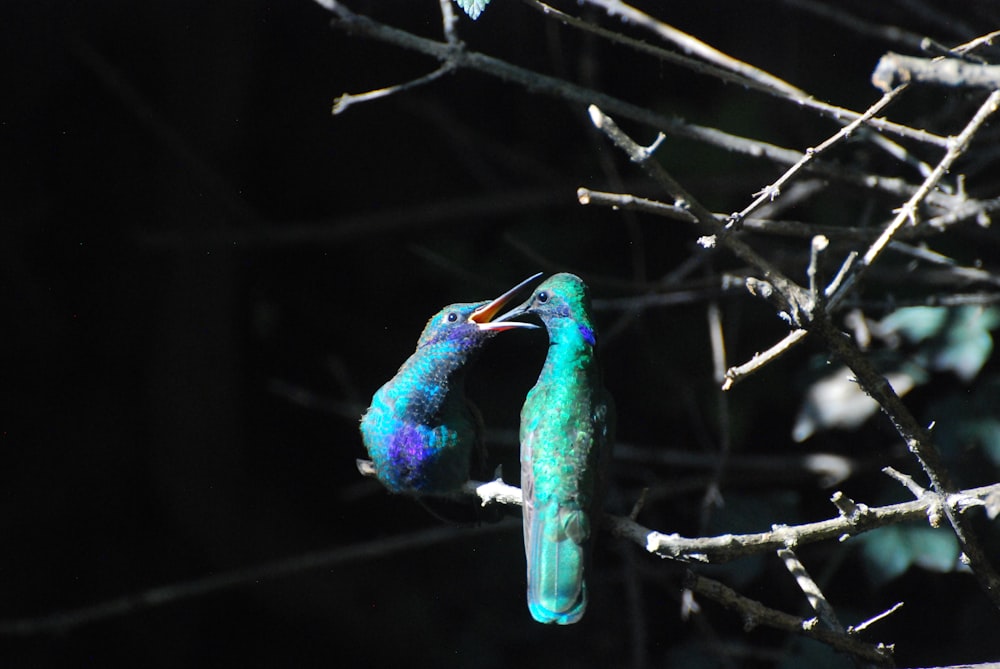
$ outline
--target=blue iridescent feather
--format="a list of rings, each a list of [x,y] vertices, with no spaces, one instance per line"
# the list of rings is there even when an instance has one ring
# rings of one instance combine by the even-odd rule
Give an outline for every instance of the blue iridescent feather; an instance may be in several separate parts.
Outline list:
[[[487,341],[500,331],[537,326],[513,321],[493,322],[495,315],[537,274],[492,301],[454,304],[443,309],[429,320],[420,337],[415,351],[401,366],[395,376],[374,394],[371,405],[362,417],[360,428],[365,446],[374,464],[376,476],[390,491],[400,493],[448,493],[456,490],[468,480],[474,461],[485,461],[481,422],[478,412],[464,394],[465,371]]]

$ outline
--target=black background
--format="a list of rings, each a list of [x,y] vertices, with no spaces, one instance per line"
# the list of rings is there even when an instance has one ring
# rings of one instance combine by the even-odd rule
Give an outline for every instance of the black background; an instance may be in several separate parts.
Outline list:
[[[478,73],[459,71],[426,87],[330,115],[334,97],[403,82],[437,67],[430,59],[330,29],[328,12],[312,2],[7,3],[1,11],[0,195],[0,619],[28,621],[31,635],[0,638],[3,666],[269,667],[334,666],[701,666],[697,648],[723,642],[760,650],[748,664],[770,666],[795,657],[781,634],[743,631],[738,617],[711,607],[711,625],[680,620],[682,569],[608,537],[601,540],[590,608],[583,623],[563,630],[534,624],[523,605],[523,555],[517,522],[478,530],[443,525],[409,499],[393,498],[355,472],[363,453],[356,422],[371,395],[411,351],[426,318],[447,302],[486,299],[536,271],[572,270],[587,278],[597,299],[636,294],[696,253],[698,232],[685,226],[576,204],[576,187],[656,192],[590,125],[585,107],[530,93]],[[591,86],[660,111],[798,149],[823,140],[836,126],[788,105],[582,37],[514,0],[494,0],[477,23],[460,16],[459,31],[468,48]],[[609,387],[618,399],[620,440],[642,451],[711,453],[716,396],[702,301],[633,313],[599,309]],[[779,2],[720,2],[644,4],[662,19],[824,98],[860,110],[878,98],[867,78],[880,54],[898,45],[848,30]],[[832,573],[833,600],[861,619],[908,597],[907,608],[873,637],[897,642],[902,664],[986,659],[1000,647],[965,624],[986,612],[972,578],[950,575],[872,592],[846,548],[817,548],[816,565],[840,549],[848,565]],[[491,429],[493,457],[516,483],[516,413],[545,353],[544,334],[511,333],[498,338],[479,362],[468,387]],[[734,449],[748,455],[801,455],[788,436],[799,397],[791,379],[813,349],[805,348],[733,391]],[[647,525],[693,536],[710,464],[675,468],[626,459],[616,465],[612,511],[627,511],[643,485],[655,485]],[[730,212],[782,171],[776,166],[671,138],[663,160],[711,209]],[[769,500],[753,527],[719,526],[716,531],[766,530],[769,523],[825,518],[834,512],[814,477],[794,471],[731,477],[723,488],[732,509],[742,499]],[[767,305],[741,295],[723,300],[732,363],[741,362],[786,332]],[[949,24],[909,13],[901,2],[867,17],[954,44],[989,30],[986,4]],[[774,559],[749,566],[732,582],[746,594],[792,612],[806,612],[793,583]],[[441,22],[434,0],[360,1],[351,9],[437,39]],[[52,616],[164,586],[172,601],[104,618],[91,609],[85,624],[52,630]],[[894,434],[881,423],[847,444],[833,440],[812,445],[890,464],[900,458]],[[323,565],[273,578],[240,570],[329,550]],[[820,216],[849,220],[862,204],[834,191]],[[236,573],[233,587],[187,596],[175,588]],[[913,98],[933,108],[955,101],[955,94],[936,91]],[[944,620],[932,614],[942,601],[969,601]],[[654,130],[625,123],[640,141],[653,141]],[[411,535],[415,544],[397,548],[379,542]]]

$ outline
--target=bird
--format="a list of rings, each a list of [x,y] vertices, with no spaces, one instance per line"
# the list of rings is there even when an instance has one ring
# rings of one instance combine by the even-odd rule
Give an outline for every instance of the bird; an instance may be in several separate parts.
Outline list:
[[[516,321],[494,322],[495,317],[524,288],[539,277],[539,272],[493,300],[448,305],[430,318],[420,336],[415,350],[392,378],[375,393],[370,406],[361,418],[360,427],[363,442],[373,462],[376,478],[391,492],[421,495],[454,493],[467,481],[475,458],[485,461],[482,420],[477,409],[466,397],[464,387],[467,368],[487,341],[503,330],[538,328],[534,324]]]
[[[537,622],[567,625],[580,621],[587,607],[586,573],[601,510],[604,480],[614,438],[614,400],[604,387],[595,353],[596,338],[587,285],[575,274],[559,273],[542,282],[524,304],[501,316],[501,320],[524,314],[536,314],[545,325],[549,339],[548,353],[536,383],[528,392],[520,416],[520,452],[524,542],[527,565],[527,601],[530,614]]]
[[[457,3],[471,19],[476,20],[485,8],[487,4],[489,4],[490,0],[456,0]]]

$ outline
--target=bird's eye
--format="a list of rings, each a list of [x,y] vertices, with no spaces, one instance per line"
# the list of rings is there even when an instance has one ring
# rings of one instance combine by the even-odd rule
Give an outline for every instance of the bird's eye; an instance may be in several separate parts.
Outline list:
[[[549,298],[549,294],[545,291],[542,291],[537,294],[537,301],[541,303],[547,302]]]
[[[451,323],[457,322],[458,318],[458,314],[454,312],[450,312],[447,316],[447,321]]]

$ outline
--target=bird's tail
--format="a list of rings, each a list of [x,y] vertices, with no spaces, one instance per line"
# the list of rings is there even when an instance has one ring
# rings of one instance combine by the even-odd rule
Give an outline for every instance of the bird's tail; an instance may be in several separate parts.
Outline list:
[[[583,616],[587,603],[587,596],[584,578],[584,566],[590,530],[588,516],[583,510],[559,506],[555,501],[547,501],[536,506],[525,519],[525,544],[527,561],[528,607],[534,619],[541,623],[574,624]]]

